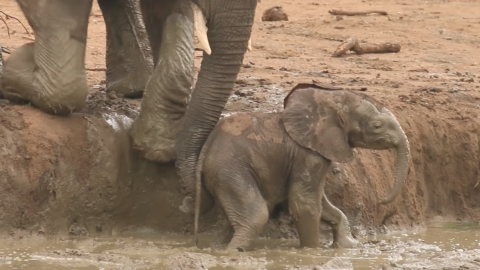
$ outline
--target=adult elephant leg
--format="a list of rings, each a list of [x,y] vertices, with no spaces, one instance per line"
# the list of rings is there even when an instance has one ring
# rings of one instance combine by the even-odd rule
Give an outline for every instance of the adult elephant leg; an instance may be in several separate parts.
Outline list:
[[[208,35],[211,51],[210,55],[204,54],[197,82],[183,120],[183,125],[177,136],[177,166],[184,185],[187,189],[187,193],[192,194],[195,188],[194,173],[201,148],[211,131],[215,127],[229,97],[240,69],[251,33],[257,0],[214,0],[210,1],[198,1],[199,5],[207,19]]]
[[[131,131],[134,147],[143,151],[146,158],[161,162],[167,162],[175,159],[175,137],[181,124],[181,120],[185,112],[188,98],[190,94],[193,81],[194,28],[192,4],[189,0],[176,1],[172,0],[159,1],[153,0],[140,0],[141,8],[156,64],[154,72],[147,83],[141,106],[141,112],[133,124]]]
[[[153,64],[152,57],[148,49],[148,39],[138,4],[138,0],[97,0],[102,11],[106,26],[107,37],[106,60],[107,72],[106,70],[107,92],[112,92],[130,98],[140,97],[143,93],[146,84],[153,70]]]
[[[351,233],[350,226],[348,219],[344,213],[339,209],[332,204],[324,193],[322,200],[322,213],[321,218],[331,225],[332,229],[333,239],[332,247],[337,248],[349,248],[356,247],[361,245],[359,241],[353,238]]]
[[[14,102],[30,102],[45,112],[53,114],[69,114],[74,110],[82,107],[85,103],[88,92],[85,69],[85,54],[88,19],[92,4],[92,0],[47,0],[43,1],[29,0],[18,0],[17,2],[35,33],[35,42],[26,44],[18,48],[5,62],[0,88],[5,97]]]

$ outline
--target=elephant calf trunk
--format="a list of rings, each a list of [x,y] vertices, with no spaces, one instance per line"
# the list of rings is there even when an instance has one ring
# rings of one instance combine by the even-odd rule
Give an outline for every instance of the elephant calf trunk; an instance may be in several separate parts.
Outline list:
[[[402,129],[403,136],[404,135],[400,143],[396,146],[397,160],[397,167],[396,178],[394,186],[389,196],[381,201],[380,204],[387,204],[393,202],[399,194],[405,183],[406,178],[408,174],[408,162],[410,153],[408,140]]]

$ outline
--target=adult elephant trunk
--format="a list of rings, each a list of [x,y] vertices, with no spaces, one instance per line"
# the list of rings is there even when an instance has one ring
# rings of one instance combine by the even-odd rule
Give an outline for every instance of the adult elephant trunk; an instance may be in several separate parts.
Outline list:
[[[194,188],[195,171],[199,153],[203,144],[218,121],[229,97],[243,60],[251,33],[257,0],[227,1],[199,1],[200,6],[207,18],[208,38],[211,49],[211,55],[204,54],[202,63],[197,82],[183,120],[183,125],[177,135],[176,144],[177,159],[176,164],[185,187],[190,195]]]
[[[397,130],[396,134],[398,135],[396,142],[397,166],[396,178],[394,186],[389,196],[381,201],[380,204],[387,204],[392,202],[397,197],[404,185],[408,174],[408,161],[410,153],[409,147],[409,143],[408,139],[406,135],[395,116],[391,112],[385,108],[383,108],[381,113],[385,113],[391,116],[397,125]]]

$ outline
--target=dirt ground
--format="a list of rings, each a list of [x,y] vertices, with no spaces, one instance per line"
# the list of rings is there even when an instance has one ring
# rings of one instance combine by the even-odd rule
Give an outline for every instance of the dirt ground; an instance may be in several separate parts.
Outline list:
[[[381,101],[396,115],[410,140],[411,154],[411,167],[405,190],[395,202],[386,206],[377,205],[379,199],[387,194],[393,184],[394,172],[394,154],[387,151],[355,150],[355,160],[348,164],[334,164],[327,186],[327,196],[348,215],[357,236],[423,226],[430,221],[480,221],[479,171],[480,155],[480,53],[480,2],[475,0],[451,1],[376,0],[370,1],[351,0],[325,1],[262,0],[258,5],[252,37],[253,51],[248,52],[225,112],[282,110],[283,98],[296,83],[316,82],[353,88],[367,88],[366,93]],[[104,207],[96,210],[87,204],[101,199],[84,195],[73,198],[58,197],[58,187],[41,183],[47,172],[52,179],[70,175],[64,190],[86,189],[85,179],[91,179],[94,173],[85,170],[94,163],[101,164],[116,156],[98,156],[90,150],[89,154],[78,155],[91,144],[89,122],[95,122],[94,115],[102,113],[106,121],[115,114],[114,125],[135,118],[141,100],[112,99],[105,97],[105,26],[99,7],[95,2],[90,20],[86,58],[87,76],[92,95],[84,112],[69,118],[49,116],[27,106],[12,106],[0,100],[0,139],[0,147],[11,147],[9,152],[0,152],[0,164],[6,164],[3,169],[24,167],[19,174],[26,181],[14,186],[0,178],[0,194],[24,194],[30,196],[23,206],[10,208],[16,199],[7,196],[1,204],[0,223],[11,235],[14,228],[34,230],[48,234],[67,231],[74,235],[91,235],[95,232],[115,231],[128,226],[142,226],[174,232],[191,232],[190,217],[182,217],[174,224],[167,224],[160,219],[178,217],[174,209],[156,211],[156,203],[178,203],[173,185],[166,180],[156,185],[150,178],[135,187],[130,177],[117,186],[111,178],[108,183],[90,184],[96,189],[105,189],[99,196],[104,199]],[[402,45],[399,53],[356,55],[352,53],[336,58],[330,57],[340,43],[352,35],[363,41],[371,43],[391,42]],[[11,51],[32,39],[17,21],[8,19],[10,38],[6,26],[0,23],[0,45]],[[296,234],[289,229],[289,220],[278,219],[264,231],[264,236],[294,238]],[[371,9],[388,11],[389,16],[334,16],[327,12],[334,8],[356,11]],[[261,22],[262,11],[279,4],[288,15],[289,21]],[[32,31],[14,1],[0,0],[0,10],[19,19]],[[44,214],[54,202],[75,205],[52,216]],[[105,138],[94,147],[113,149],[113,139]],[[201,53],[196,52],[196,71],[200,67]],[[100,133],[117,138],[113,131],[96,130]],[[53,218],[64,218],[63,223],[54,225]],[[160,196],[151,193],[164,191],[168,188],[169,192]],[[115,191],[124,194],[108,199]],[[84,225],[75,227],[80,218]],[[69,164],[62,164],[62,159],[68,159]],[[64,168],[52,173],[53,168]],[[13,139],[22,139],[18,144]],[[127,195],[136,192],[141,195]]]

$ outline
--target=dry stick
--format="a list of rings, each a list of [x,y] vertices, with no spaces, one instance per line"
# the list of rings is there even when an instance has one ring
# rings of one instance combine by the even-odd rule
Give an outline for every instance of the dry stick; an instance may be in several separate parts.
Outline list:
[[[398,52],[401,50],[401,46],[399,44],[389,43],[372,44],[364,43],[360,43],[353,35],[347,39],[341,44],[340,44],[332,55],[332,57],[338,57],[344,54],[349,50],[353,51],[358,55],[366,53],[389,53]]]
[[[3,17],[0,16],[0,20],[4,23],[7,29],[7,33],[10,38],[10,31],[9,27],[7,23],[3,18]]]
[[[2,51],[1,49],[2,52],[7,54],[11,54],[11,53],[10,49],[3,47],[1,47]]]
[[[327,85],[321,83],[313,79],[312,82],[315,86],[315,87],[326,90],[341,90],[360,91],[367,91],[367,88],[365,87],[358,87],[360,88],[352,87],[343,87],[339,86]],[[301,85],[303,84],[298,84]]]
[[[87,71],[106,71],[106,68],[86,68]]]
[[[35,39],[30,37],[26,37],[22,36],[22,38],[27,40],[34,41],[35,41]]]
[[[0,13],[4,14],[6,18],[6,19],[10,19],[10,18],[14,19],[20,23],[23,27],[28,35],[30,36],[30,34],[28,30],[22,22],[17,18],[13,16],[9,15],[6,13],[2,11],[0,11]],[[5,20],[0,16],[1,19],[5,24],[7,28],[7,32],[9,37],[10,37],[10,31],[8,26]]]
[[[480,177],[477,182],[473,188],[474,190],[480,183]]]
[[[388,16],[388,13],[384,11],[377,10],[359,11],[346,11],[338,9],[332,9],[328,11],[328,12],[333,15],[337,15],[354,16],[364,16],[369,14],[373,14],[375,13],[381,15]]]

